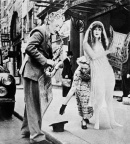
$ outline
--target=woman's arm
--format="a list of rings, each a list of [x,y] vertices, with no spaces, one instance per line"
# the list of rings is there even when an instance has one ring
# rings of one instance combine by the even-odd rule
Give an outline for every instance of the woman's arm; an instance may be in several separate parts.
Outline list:
[[[74,79],[70,90],[69,89],[69,93],[68,93],[66,98],[65,99],[60,109],[59,113],[62,115],[64,114],[66,106],[67,106],[67,104],[74,94],[78,85],[80,84],[81,80],[79,79],[79,75],[77,74],[77,70],[74,75]]]
[[[61,107],[60,108],[59,114],[63,115],[65,112],[65,111],[67,104],[73,95],[76,89],[77,88],[72,87],[71,88],[64,102],[63,102]]]
[[[72,85],[70,91],[69,89],[69,93],[68,93],[66,98],[64,102],[63,103],[64,105],[68,105],[67,104],[71,98],[74,94],[76,90],[76,88],[80,85],[81,81],[80,77],[78,76],[80,76],[80,72],[79,72],[78,68],[77,68],[74,74],[74,77]]]
[[[83,44],[84,51],[88,54],[91,59],[96,59],[104,56],[110,53],[110,51],[108,50],[98,53],[95,53],[90,46],[87,41],[84,41]]]

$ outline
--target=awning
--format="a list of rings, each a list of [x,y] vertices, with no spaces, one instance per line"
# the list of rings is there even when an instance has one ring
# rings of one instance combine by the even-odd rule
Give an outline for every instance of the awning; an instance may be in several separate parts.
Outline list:
[[[80,19],[85,19],[83,18],[88,17],[88,19],[94,18],[103,14],[109,12],[114,9],[119,8],[121,6],[128,6],[129,2],[129,0],[70,0],[73,1],[69,4],[68,9],[66,12],[68,12],[68,14],[72,14],[74,17],[78,17]]]
[[[117,8],[121,6],[126,7],[129,9],[130,7],[130,0],[54,0],[56,1],[52,0],[35,0],[36,3],[36,6],[42,7],[46,7],[39,15],[38,13],[38,17],[45,15],[47,14],[45,13],[49,13],[49,12],[58,10],[64,7],[64,4],[67,3],[67,7],[66,14],[71,15],[79,19],[83,19],[87,16],[90,19],[101,15]],[[35,1],[34,0],[30,0],[33,1]]]

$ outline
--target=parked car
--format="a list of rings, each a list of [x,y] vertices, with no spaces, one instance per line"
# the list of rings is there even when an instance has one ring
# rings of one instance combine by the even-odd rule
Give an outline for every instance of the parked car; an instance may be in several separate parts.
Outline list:
[[[15,78],[6,70],[1,66],[0,67],[0,117],[9,118],[11,117],[14,111],[15,103],[15,97],[16,89]]]

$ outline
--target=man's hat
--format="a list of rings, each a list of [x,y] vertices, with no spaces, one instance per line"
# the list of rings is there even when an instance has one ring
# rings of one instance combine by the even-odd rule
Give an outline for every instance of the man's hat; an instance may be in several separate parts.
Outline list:
[[[64,121],[60,122],[54,123],[49,126],[52,126],[53,127],[53,131],[56,132],[63,132],[64,130],[64,124],[68,123],[68,121]]]

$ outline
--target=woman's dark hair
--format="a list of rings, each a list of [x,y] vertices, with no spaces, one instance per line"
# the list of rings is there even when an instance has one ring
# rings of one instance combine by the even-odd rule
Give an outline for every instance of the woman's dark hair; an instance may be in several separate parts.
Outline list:
[[[102,32],[101,33],[101,41],[104,48],[106,51],[107,47],[105,37],[103,33],[103,27],[100,25],[96,24],[96,25],[92,27],[93,28],[89,31],[88,38],[88,44],[92,47],[95,42],[95,38],[93,34],[93,32],[96,28],[100,28]]]

